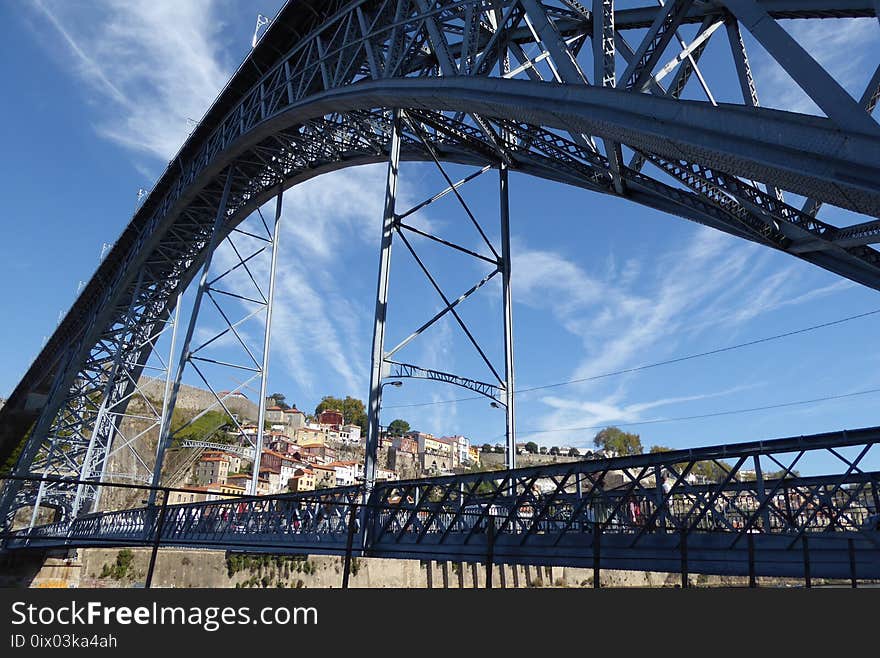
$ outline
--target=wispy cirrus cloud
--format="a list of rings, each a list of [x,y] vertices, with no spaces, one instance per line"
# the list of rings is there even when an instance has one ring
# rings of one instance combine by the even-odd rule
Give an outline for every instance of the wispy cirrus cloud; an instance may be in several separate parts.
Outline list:
[[[631,264],[607,267],[595,274],[556,252],[530,250],[517,241],[514,248],[515,270],[513,287],[517,301],[549,312],[560,326],[583,343],[583,355],[570,374],[570,379],[584,379],[649,361],[645,355],[661,359],[711,327],[722,325],[728,334],[760,316],[783,307],[800,304],[836,292],[846,285],[837,283],[804,293],[799,289],[791,267],[774,268],[771,253],[755,245],[741,243],[710,229],[696,228],[689,243],[661,254],[649,267],[636,268]],[[685,396],[640,400],[631,399],[629,379],[585,382],[566,387],[566,395],[545,396],[537,400],[543,408],[528,429],[554,429],[640,421],[648,410],[677,403],[727,395],[740,391],[740,387]]]
[[[848,93],[858,101],[877,64],[877,44],[880,40],[880,26],[875,18],[856,18],[851,19],[817,20],[783,20],[779,22],[800,45],[822,65]],[[795,112],[813,114],[823,114],[816,105],[775,60],[759,47],[753,47],[749,52],[762,105]]]
[[[165,162],[174,155],[192,128],[187,118],[199,119],[220,91],[231,73],[230,58],[224,54],[219,35],[224,26],[221,1],[215,0],[128,2],[121,0],[97,0],[87,6],[55,0],[32,0],[32,6],[38,18],[45,18],[62,39],[63,47],[55,52],[60,57],[72,52],[74,58],[64,58],[94,93],[90,100],[98,107],[95,123],[98,134],[135,152]],[[55,48],[50,31],[40,31],[49,48]],[[101,107],[108,102],[111,112]]]
[[[244,52],[230,52],[222,35],[227,4],[222,0],[158,0],[136,4],[121,0],[97,0],[88,7],[55,0],[31,0],[35,15],[52,27],[37,34],[86,85],[87,99],[95,105],[95,128],[98,135],[130,151],[139,170],[152,171],[172,157],[194,126],[189,119],[199,119],[216,97]],[[373,166],[312,180],[286,192],[273,324],[273,370],[293,379],[307,392],[317,395],[325,392],[321,373],[332,374],[337,392],[355,394],[366,389],[367,367],[361,356],[367,352],[364,343],[365,307],[347,297],[340,274],[344,267],[343,255],[353,245],[372,245],[378,241],[385,171],[383,166]],[[233,291],[254,297],[254,288],[242,270],[222,282]],[[234,265],[234,253],[221,248],[215,256],[217,272]],[[249,321],[248,347],[257,349],[263,332],[256,319]],[[267,281],[268,263],[264,257],[250,263],[258,280]],[[222,350],[241,349],[230,333],[213,346]],[[236,317],[253,309],[241,304],[229,313]],[[212,331],[200,328],[196,338],[207,339]],[[209,305],[207,323],[216,325]],[[50,37],[53,31],[62,37],[60,43]]]
[[[583,419],[589,421],[591,427],[612,423],[624,424],[644,420],[643,412],[685,402],[691,402],[727,396],[757,386],[753,384],[749,386],[736,386],[716,392],[673,397],[666,397],[648,401],[628,403],[624,402],[625,392],[621,389],[598,400],[584,400],[555,396],[543,396],[540,401],[548,407],[555,410],[575,412]]]

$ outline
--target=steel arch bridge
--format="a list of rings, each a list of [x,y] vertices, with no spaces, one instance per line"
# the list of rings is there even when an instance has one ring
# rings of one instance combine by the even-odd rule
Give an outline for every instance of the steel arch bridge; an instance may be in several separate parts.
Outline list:
[[[374,481],[382,385],[389,366],[399,376],[417,376],[464,386],[498,400],[507,408],[508,465],[513,467],[514,412],[507,211],[508,171],[515,171],[630,200],[787,253],[869,287],[880,289],[880,253],[870,245],[880,240],[880,127],[871,116],[880,93],[880,66],[856,100],[780,25],[779,20],[877,19],[878,7],[872,0],[679,0],[621,7],[608,0],[594,2],[522,0],[305,0],[287,2],[172,161],[0,412],[0,454],[4,460],[20,448],[15,476],[56,475],[38,486],[8,480],[0,504],[4,524],[23,506],[56,505],[68,523],[96,509],[101,483],[113,479],[106,469],[111,452],[133,444],[120,438],[120,423],[162,331],[171,325],[180,293],[198,277],[197,299],[175,373],[169,361],[163,409],[152,409],[161,438],[157,455],[136,455],[141,470],[128,476],[157,485],[183,367],[195,365],[192,333],[202,299],[212,299],[211,259],[219,244],[235,235],[241,222],[273,197],[277,199],[275,223],[261,238],[274,254],[283,191],[315,176],[364,163],[389,162],[373,349],[367,444],[367,480]],[[421,263],[404,235],[414,230],[395,203],[399,163],[406,160],[475,165],[479,170],[440,193],[454,193],[473,176],[498,169],[503,244],[488,257],[430,235],[426,237],[491,263],[492,273],[456,300],[438,292],[464,329],[455,307],[496,273],[502,276],[504,294],[505,366],[497,369],[474,342],[494,378],[485,382],[394,361],[384,342],[391,240],[401,241]],[[825,116],[803,115],[760,106],[743,33],[747,32],[813,101]],[[726,40],[728,69],[704,76],[700,61],[712,41]],[[264,359],[253,359],[264,400],[273,281],[258,292],[267,316]],[[817,218],[824,203],[864,215],[857,225],[838,227]],[[717,102],[710,87],[724,77],[742,93],[739,104]],[[260,454],[265,403],[260,404],[260,433],[252,447]]]

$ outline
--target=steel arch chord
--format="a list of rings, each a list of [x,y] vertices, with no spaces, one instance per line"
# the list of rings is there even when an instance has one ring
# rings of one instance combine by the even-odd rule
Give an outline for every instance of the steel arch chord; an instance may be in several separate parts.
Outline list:
[[[455,384],[472,383],[505,403],[509,467],[514,466],[514,381],[507,190],[511,171],[626,199],[779,250],[874,289],[880,289],[880,219],[880,129],[873,115],[880,91],[880,65],[855,99],[780,25],[779,20],[832,21],[842,18],[878,20],[874,0],[674,0],[618,9],[612,0],[333,0],[322,2],[287,2],[164,172],[0,411],[0,459],[20,453],[0,496],[0,520],[8,532],[23,512],[34,526],[40,506],[58,509],[61,525],[95,523],[101,486],[113,480],[158,481],[183,366],[197,370],[199,356],[186,335],[173,372],[158,339],[173,322],[181,294],[197,280],[199,301],[220,295],[205,278],[219,244],[242,237],[242,221],[287,189],[315,176],[359,164],[388,162],[390,175],[383,229],[388,249],[395,240],[419,262],[415,238],[468,254],[489,267],[486,277],[456,299],[435,285],[445,310],[473,338],[455,308],[498,274],[504,290],[504,368],[472,338],[493,383],[411,365],[408,371]],[[498,170],[502,244],[470,249],[416,228],[406,217],[432,201],[403,214],[396,208],[393,188],[402,162],[433,162],[446,177],[445,196],[488,170]],[[746,31],[823,113],[817,117],[768,107],[752,74]],[[156,456],[137,453],[137,436],[124,436],[119,427],[149,372],[166,381],[161,403],[149,405],[149,423],[164,437]],[[845,479],[820,495],[819,483],[798,478],[799,495],[849,509],[848,496],[876,495],[874,480],[844,464]],[[386,351],[379,305],[374,343],[368,445],[375,450],[382,381],[397,348]],[[684,518],[632,485],[653,523],[680,530],[696,529],[715,515],[705,505]],[[554,503],[538,509],[538,525],[517,517],[509,500],[499,528],[502,538],[514,527],[532,539],[569,493],[570,482],[559,480]],[[427,517],[383,518],[404,539],[417,526],[424,544],[438,522],[451,537],[458,521],[432,507]],[[783,515],[765,485],[759,505],[762,528],[782,526],[805,538],[799,514]],[[257,286],[267,320],[262,348],[246,349],[265,394],[272,281]],[[692,501],[726,500],[730,533],[739,503],[734,493],[692,489]],[[836,226],[821,215],[830,204],[865,216],[850,226]],[[728,61],[708,69],[702,57],[712,42],[725,37]],[[718,102],[713,90],[726,82],[742,95],[740,104]],[[476,167],[463,181],[453,181],[443,167],[448,162]],[[136,466],[114,474],[112,455],[127,451]],[[848,514],[824,518],[835,531],[857,524]],[[120,527],[140,523],[132,510],[120,515]],[[751,535],[758,518],[744,510],[751,525],[736,536]],[[461,208],[485,238],[480,222],[465,204]],[[267,236],[273,255],[279,215]],[[513,474],[501,490],[524,486]],[[456,498],[437,481],[445,505]],[[609,514],[620,501],[602,494]],[[644,530],[628,551],[655,534]],[[569,477],[585,485],[579,465]],[[379,300],[389,275],[380,271]],[[231,318],[224,327],[234,335],[238,325]]]

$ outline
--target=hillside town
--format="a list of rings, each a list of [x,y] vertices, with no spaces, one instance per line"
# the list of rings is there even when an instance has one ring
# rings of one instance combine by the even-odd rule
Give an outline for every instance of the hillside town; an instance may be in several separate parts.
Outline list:
[[[330,408],[309,415],[294,406],[288,407],[274,398],[268,398],[256,490],[257,495],[268,495],[354,485],[364,481],[364,433],[362,425],[352,422],[340,409]],[[209,440],[185,442],[180,447],[201,450],[186,483],[188,492],[173,493],[171,502],[182,503],[216,500],[246,494],[253,476],[254,450],[258,428],[256,424],[237,420],[220,432],[214,431]],[[450,474],[480,468],[480,450],[465,436],[438,437],[426,432],[408,430],[408,424],[382,428],[379,443],[380,464],[377,470],[377,481],[392,481],[410,477]]]

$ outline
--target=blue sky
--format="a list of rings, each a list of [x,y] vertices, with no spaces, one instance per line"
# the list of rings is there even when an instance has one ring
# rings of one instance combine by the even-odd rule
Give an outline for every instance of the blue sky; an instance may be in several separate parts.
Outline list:
[[[0,4],[0,22],[4,27],[0,73],[9,91],[0,105],[0,131],[5,157],[0,187],[5,203],[0,235],[4,322],[0,328],[0,396],[8,395],[98,262],[103,242],[112,243],[133,214],[138,187],[149,188],[250,47],[257,11],[273,16],[281,2],[153,2],[28,0]],[[513,174],[512,201],[515,336],[518,386],[529,387],[587,377],[759,338],[880,308],[880,295],[803,262],[639,206]],[[342,171],[310,182],[286,193],[270,384],[309,411],[324,394],[366,396],[384,176],[383,165]],[[520,438],[548,445],[587,445],[596,430],[567,429],[671,419],[843,394],[880,387],[874,337],[880,315],[778,341],[657,369],[522,394],[517,401]],[[776,410],[633,426],[646,446],[660,444],[678,448],[875,425],[877,394]],[[402,389],[387,389],[382,423],[403,416],[416,428],[440,434],[463,433],[480,443],[498,441],[503,434],[503,414],[483,400],[451,402],[470,391],[410,380]],[[857,97],[877,62],[880,27],[875,19],[784,24]],[[394,251],[389,347],[437,310],[439,303],[398,242]],[[485,380],[490,378],[453,322],[441,322],[400,356],[407,361]],[[747,36],[762,103],[783,109],[818,111]],[[499,286],[491,284],[461,308],[499,367],[502,363]],[[485,273],[478,263],[414,242],[450,296],[457,296]],[[419,215],[421,225],[472,246],[479,242],[451,196]],[[706,52],[704,70],[717,100],[737,100],[724,33],[719,32]],[[497,179],[492,171],[464,188],[463,193],[497,242]],[[430,165],[406,164],[403,169],[401,204],[414,203],[442,188],[438,174]],[[852,215],[827,207],[820,216],[838,225],[855,221]],[[457,177],[471,170],[450,165],[449,172]],[[700,99],[700,89],[692,84],[686,95]]]

